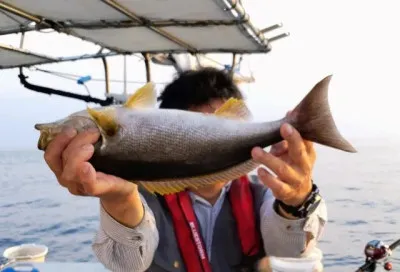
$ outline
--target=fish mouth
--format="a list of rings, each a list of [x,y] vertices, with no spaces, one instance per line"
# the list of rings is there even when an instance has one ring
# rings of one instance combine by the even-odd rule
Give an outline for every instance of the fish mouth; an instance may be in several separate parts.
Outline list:
[[[37,148],[40,150],[45,151],[51,141],[54,137],[47,131],[43,130],[45,131],[40,131],[40,135],[37,144]]]
[[[36,124],[35,123],[34,128],[40,132],[40,135],[37,144],[37,148],[40,150],[45,151],[47,147],[51,141],[56,136],[52,132],[51,126],[48,124]]]

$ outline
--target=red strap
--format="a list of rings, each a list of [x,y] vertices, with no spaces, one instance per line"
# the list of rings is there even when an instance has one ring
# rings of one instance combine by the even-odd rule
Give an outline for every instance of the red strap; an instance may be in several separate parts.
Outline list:
[[[198,223],[192,205],[190,197],[187,191],[176,194],[166,195],[164,197],[171,213],[177,241],[188,272],[211,272],[211,266],[208,260],[207,253],[200,233]],[[259,250],[260,242],[259,234],[257,230],[253,203],[253,199],[249,179],[245,176],[232,182],[231,188],[228,194],[232,209],[233,215],[236,221],[243,254],[247,256],[251,256],[257,254]]]
[[[171,212],[172,217],[177,240],[183,258],[188,272],[212,272],[211,267],[208,260],[206,250],[201,237],[198,224],[192,206],[191,200],[189,194],[185,191],[177,194],[173,194],[164,196]]]
[[[253,201],[252,193],[249,180],[247,176],[243,176],[234,182],[232,182],[231,188],[229,193],[229,197],[234,217],[236,221],[243,254],[247,256],[251,256],[256,255],[259,251],[260,243],[260,239],[256,224]]]

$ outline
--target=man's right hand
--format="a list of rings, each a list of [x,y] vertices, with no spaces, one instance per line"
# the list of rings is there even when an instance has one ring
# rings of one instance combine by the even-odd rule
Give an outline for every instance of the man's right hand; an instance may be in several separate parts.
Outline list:
[[[141,221],[144,212],[137,188],[135,184],[114,176],[108,175],[100,172],[96,172],[94,168],[88,161],[92,156],[94,152],[94,148],[93,144],[96,143],[100,135],[98,130],[92,130],[79,133],[72,129],[67,129],[55,137],[50,143],[46,149],[44,156],[46,162],[55,175],[60,185],[68,189],[71,194],[83,196],[94,196],[100,198],[102,204],[109,214],[122,224],[129,226],[135,226]]]

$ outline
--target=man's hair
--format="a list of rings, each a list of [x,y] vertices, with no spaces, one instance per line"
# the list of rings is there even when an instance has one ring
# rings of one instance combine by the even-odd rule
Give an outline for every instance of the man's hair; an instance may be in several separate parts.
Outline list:
[[[243,98],[242,94],[234,82],[231,76],[225,71],[210,67],[197,70],[189,70],[181,73],[170,83],[166,86],[164,90],[158,98],[158,101],[161,101],[159,108],[188,110],[191,106],[200,106],[210,102],[210,100],[217,99],[229,99],[230,97],[241,99]]]

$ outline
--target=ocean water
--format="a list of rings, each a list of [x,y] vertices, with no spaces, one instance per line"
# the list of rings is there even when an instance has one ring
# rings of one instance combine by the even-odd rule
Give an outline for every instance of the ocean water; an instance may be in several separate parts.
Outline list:
[[[359,152],[355,155],[317,146],[318,157],[314,172],[314,180],[318,184],[327,203],[329,221],[319,245],[324,254],[325,271],[353,271],[363,263],[363,250],[366,243],[374,239],[380,239],[388,243],[400,237],[399,223],[400,213],[400,141],[380,139],[352,140]],[[0,151],[0,253],[7,247],[24,243],[43,243],[49,247],[48,261],[96,261],[91,249],[91,242],[98,226],[98,200],[94,198],[73,196],[59,184],[45,164],[41,152],[34,151]],[[395,252],[393,257],[394,271],[400,271],[400,248],[399,253]]]

